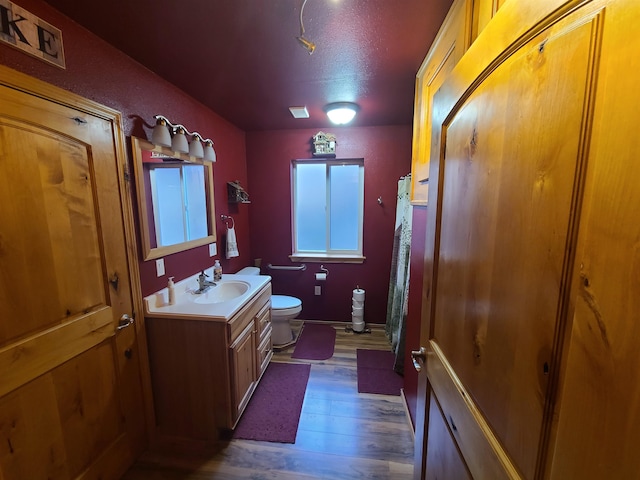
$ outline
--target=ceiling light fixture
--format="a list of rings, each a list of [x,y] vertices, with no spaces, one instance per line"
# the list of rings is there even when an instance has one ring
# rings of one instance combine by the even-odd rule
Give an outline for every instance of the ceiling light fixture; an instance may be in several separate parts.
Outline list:
[[[169,147],[175,152],[181,153],[211,162],[216,162],[216,156],[212,139],[205,139],[197,132],[190,133],[182,124],[173,124],[165,117],[161,115],[155,115],[156,122],[152,134],[152,143],[158,146]],[[191,142],[187,141],[186,135],[191,135]]]
[[[305,31],[303,21],[303,14],[304,8],[308,0],[303,0],[300,12],[300,36],[296,37],[297,41],[306,49],[310,56],[313,53],[316,47],[314,43],[309,40],[305,38]]]
[[[327,105],[324,109],[329,119],[333,124],[340,125],[346,124],[352,121],[359,110],[359,106],[357,104],[350,102],[336,102]]]

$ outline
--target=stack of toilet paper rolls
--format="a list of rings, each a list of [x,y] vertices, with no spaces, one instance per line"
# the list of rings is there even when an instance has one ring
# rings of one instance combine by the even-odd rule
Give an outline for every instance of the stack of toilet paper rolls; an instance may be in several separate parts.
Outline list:
[[[353,289],[352,304],[352,327],[355,332],[363,332],[365,328],[364,315],[364,309],[365,291],[359,288]]]

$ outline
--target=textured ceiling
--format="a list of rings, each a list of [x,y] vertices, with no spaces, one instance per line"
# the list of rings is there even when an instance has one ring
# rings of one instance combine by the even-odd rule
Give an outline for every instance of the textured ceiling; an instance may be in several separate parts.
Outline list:
[[[360,126],[407,124],[412,122],[415,75],[450,5],[452,0],[308,0],[303,12],[305,36],[318,46],[311,56],[299,45],[301,0],[109,0],[105,1],[47,0],[51,5],[189,94],[245,131],[326,127],[328,123],[322,108],[329,102],[354,101],[362,108],[353,125]],[[293,119],[287,107],[304,105],[309,109],[310,119]]]

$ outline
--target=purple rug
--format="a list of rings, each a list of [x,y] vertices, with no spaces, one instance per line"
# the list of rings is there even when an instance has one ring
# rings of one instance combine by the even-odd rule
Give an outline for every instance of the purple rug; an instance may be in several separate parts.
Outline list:
[[[403,377],[393,370],[395,355],[389,351],[377,350],[357,349],[357,371],[358,393],[367,393],[393,395],[400,395],[400,391],[403,385]]]
[[[333,356],[336,336],[336,330],[330,325],[326,325],[310,323],[304,323],[302,331],[296,343],[296,346],[291,357],[296,359],[323,360],[329,359]]]
[[[300,416],[311,366],[307,364],[272,363],[270,363],[241,418],[233,434],[233,438],[285,443],[295,443]]]

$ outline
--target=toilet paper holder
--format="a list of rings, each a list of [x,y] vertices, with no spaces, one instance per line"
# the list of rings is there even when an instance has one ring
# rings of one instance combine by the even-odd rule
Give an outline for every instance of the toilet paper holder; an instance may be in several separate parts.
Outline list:
[[[315,274],[315,277],[317,281],[325,281],[328,276],[329,272],[324,266],[325,265],[321,265],[319,270],[321,270]]]

